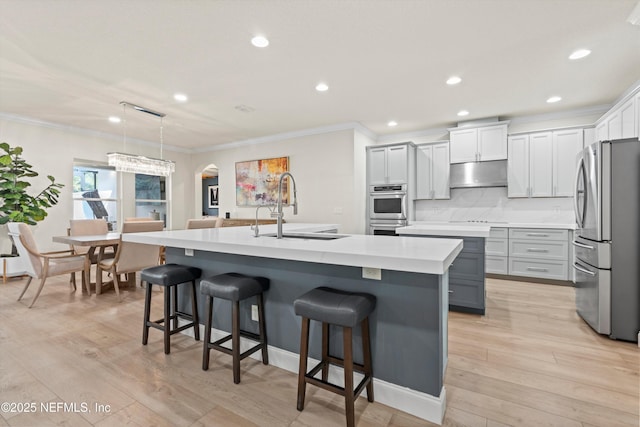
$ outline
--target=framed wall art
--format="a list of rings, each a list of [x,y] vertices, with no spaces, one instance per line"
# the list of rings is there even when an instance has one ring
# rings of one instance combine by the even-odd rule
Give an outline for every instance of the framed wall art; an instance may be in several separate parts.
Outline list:
[[[250,206],[273,205],[277,204],[279,179],[281,174],[289,170],[289,157],[279,157],[266,159],[238,162],[235,163],[236,181],[236,206]],[[288,204],[288,179],[283,184],[283,203]]]
[[[218,186],[216,185],[212,185],[208,186],[208,207],[211,208],[217,208],[218,206]]]

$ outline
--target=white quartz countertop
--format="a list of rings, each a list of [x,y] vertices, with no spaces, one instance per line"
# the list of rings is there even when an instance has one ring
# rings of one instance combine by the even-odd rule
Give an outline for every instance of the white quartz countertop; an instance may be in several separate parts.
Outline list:
[[[400,235],[450,236],[461,237],[489,237],[491,226],[484,224],[461,224],[457,223],[453,224],[447,223],[433,223],[431,224],[419,224],[398,228],[396,229],[396,233]]]
[[[524,228],[547,229],[561,229],[576,230],[576,223],[544,223],[522,222],[505,222],[501,221],[497,222],[493,222],[489,221],[485,222],[476,222],[454,221],[447,222],[445,221],[412,221],[409,226],[431,226],[435,225],[444,226],[467,226],[471,227],[478,226],[488,226],[492,228],[500,227],[507,228]]]
[[[331,240],[308,240],[292,238],[275,239],[264,235],[276,232],[276,225],[260,225],[260,237],[254,237],[253,231],[248,227],[230,227],[203,229],[165,231],[141,233],[126,233],[122,235],[123,240],[131,242],[162,245],[172,247],[288,260],[340,265],[432,274],[442,275],[462,249],[463,241],[459,239],[440,239],[363,235],[339,235],[347,237]],[[338,229],[337,224],[319,224],[287,223],[283,225],[285,232],[298,232],[311,233]]]

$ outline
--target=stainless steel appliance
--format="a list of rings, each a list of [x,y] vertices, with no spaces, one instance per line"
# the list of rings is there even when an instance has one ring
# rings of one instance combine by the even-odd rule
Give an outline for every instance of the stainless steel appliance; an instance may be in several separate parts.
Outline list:
[[[637,341],[640,328],[640,142],[636,139],[597,142],[585,148],[579,156],[574,200],[577,226],[576,237],[573,243],[575,250],[575,263],[576,304],[579,315],[597,332],[617,339]]]
[[[396,185],[374,185],[370,186],[369,205],[369,217],[370,221],[388,220],[408,220],[408,197],[406,184],[398,184]]]
[[[489,187],[507,187],[507,169],[508,165],[507,160],[497,160],[495,161],[472,162],[455,164],[450,164],[450,188],[466,188]]]
[[[408,225],[408,220],[384,220],[382,221],[370,221],[369,226],[369,234],[374,235],[383,235],[398,236],[396,229],[400,227],[404,227]]]

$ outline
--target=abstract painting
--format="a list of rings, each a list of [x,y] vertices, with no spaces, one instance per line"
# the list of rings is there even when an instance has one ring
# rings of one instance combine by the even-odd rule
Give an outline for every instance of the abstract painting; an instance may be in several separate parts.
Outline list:
[[[244,206],[277,205],[279,180],[281,174],[289,170],[289,161],[288,157],[280,157],[275,158],[238,162],[235,164],[236,180],[236,206]],[[283,203],[288,205],[288,185],[286,180],[283,184]]]

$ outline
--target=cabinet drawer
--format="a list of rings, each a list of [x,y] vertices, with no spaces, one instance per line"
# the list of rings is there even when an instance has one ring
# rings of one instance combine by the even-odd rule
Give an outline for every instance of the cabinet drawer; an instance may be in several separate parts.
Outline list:
[[[508,256],[508,239],[501,239],[487,238],[486,243],[485,251],[486,255],[503,256]]]
[[[508,228],[498,227],[491,227],[489,237],[492,238],[500,238],[504,239],[508,238],[509,233],[509,229]]]
[[[509,230],[509,238],[512,239],[544,240],[561,240],[568,241],[568,230],[564,229],[529,229],[513,228]]]
[[[549,241],[514,239],[509,239],[509,255],[516,257],[537,258],[546,259],[561,260],[568,261],[568,241]]]
[[[480,309],[484,309],[484,283],[470,280],[458,280],[454,283],[449,283],[449,304],[456,306]]]
[[[497,256],[487,255],[485,258],[486,262],[485,265],[486,273],[501,274],[505,275],[508,274],[508,258],[504,256]]]
[[[467,253],[461,252],[452,263],[449,270],[451,281],[457,279],[480,280],[484,279],[484,254]]]
[[[509,274],[512,275],[534,277],[561,280],[568,280],[568,261],[542,260],[526,258],[510,257],[509,260]]]

